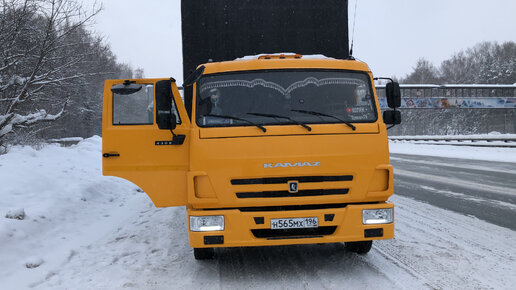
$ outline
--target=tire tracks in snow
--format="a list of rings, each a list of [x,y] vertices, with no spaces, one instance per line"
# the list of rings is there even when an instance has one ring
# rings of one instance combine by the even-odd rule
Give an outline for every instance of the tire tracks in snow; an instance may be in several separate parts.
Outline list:
[[[417,280],[416,284],[421,284],[421,286],[426,286],[432,289],[440,289],[436,285],[432,285],[432,283],[416,270],[408,264],[397,258],[387,251],[386,251],[380,246],[376,244],[372,249],[373,252],[378,252],[378,254],[390,263],[409,274],[412,278],[416,278]],[[390,269],[389,273],[384,273],[389,277],[395,277],[398,279],[393,279],[393,282],[399,283],[399,279],[400,277],[399,273],[395,276],[390,273],[393,269]],[[402,280],[404,284],[399,286],[407,287],[407,286],[408,280],[406,278]],[[385,271],[378,266],[378,264],[373,264],[377,269]],[[411,284],[411,288],[413,288]]]
[[[122,224],[116,225],[111,234],[77,253],[65,267],[40,286],[44,288],[74,288],[74,284],[89,289],[116,289],[125,288],[148,289],[183,289],[187,288],[204,289],[337,289],[345,287],[351,289],[376,288],[389,289],[508,288],[516,283],[516,279],[509,274],[516,266],[516,254],[511,241],[516,240],[516,234],[512,231],[406,198],[394,196],[393,200],[396,205],[396,239],[376,241],[369,255],[362,256],[347,252],[342,244],[306,245],[216,249],[217,261],[195,261],[187,240],[186,217],[184,208],[155,209],[149,204],[144,205]],[[501,237],[492,241],[484,240],[486,231]]]
[[[487,223],[480,220],[448,211],[407,198],[397,196],[392,199],[396,205],[396,238],[388,243],[377,243],[373,249],[382,252],[387,258],[407,269],[410,273],[421,277],[428,287],[439,289],[457,288],[461,289],[484,288],[509,288],[516,283],[516,278],[510,274],[516,266],[516,253],[511,241],[516,240],[516,232]],[[494,239],[486,238],[486,233],[493,235]]]
[[[480,190],[488,191],[493,193],[507,195],[512,196],[516,196],[516,189],[490,185],[469,181],[462,180],[454,178],[450,178],[431,174],[419,173],[408,171],[403,170],[396,168],[393,173],[396,175],[406,176],[424,180],[432,180],[440,183],[451,184],[461,186],[470,189],[477,190],[482,189]]]

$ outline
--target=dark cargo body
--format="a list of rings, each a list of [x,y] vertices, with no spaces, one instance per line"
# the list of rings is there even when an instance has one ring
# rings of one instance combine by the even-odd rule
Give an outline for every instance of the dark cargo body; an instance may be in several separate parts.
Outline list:
[[[293,52],[306,55],[313,54],[320,54],[340,59],[349,58],[348,37],[347,0],[183,0],[181,4],[182,21],[183,67],[184,80],[199,64],[207,63],[210,59],[215,62],[229,60],[248,55],[255,55],[261,53]]]

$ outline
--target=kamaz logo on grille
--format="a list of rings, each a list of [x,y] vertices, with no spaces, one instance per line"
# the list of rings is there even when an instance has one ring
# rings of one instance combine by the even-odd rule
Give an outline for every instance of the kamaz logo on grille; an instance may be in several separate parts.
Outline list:
[[[292,163],[287,162],[283,163],[266,163],[264,164],[264,168],[276,168],[280,167],[284,168],[289,167],[303,167],[307,166],[314,167],[320,166],[320,163],[322,162],[298,162]]]
[[[298,191],[298,181],[288,181],[289,191],[291,193],[297,193]]]

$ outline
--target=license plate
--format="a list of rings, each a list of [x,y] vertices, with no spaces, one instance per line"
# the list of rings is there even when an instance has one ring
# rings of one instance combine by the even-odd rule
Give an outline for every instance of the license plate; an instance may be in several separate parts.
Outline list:
[[[275,219],[271,219],[271,229],[282,229],[303,228],[317,228],[318,226],[318,218],[316,217],[307,217],[305,218],[293,218]]]

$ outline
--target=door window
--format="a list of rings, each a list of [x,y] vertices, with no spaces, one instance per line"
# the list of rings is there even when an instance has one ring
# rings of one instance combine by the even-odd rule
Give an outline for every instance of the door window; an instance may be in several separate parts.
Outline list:
[[[154,118],[154,86],[151,84],[144,84],[138,92],[126,95],[114,94],[113,97],[113,125],[142,125],[153,124]]]
[[[152,125],[154,122],[154,86],[151,84],[143,84],[141,89],[135,93],[126,95],[116,94],[113,95],[113,125]],[[172,102],[172,113],[176,116],[177,124],[181,124],[181,120],[178,113],[174,100]]]

